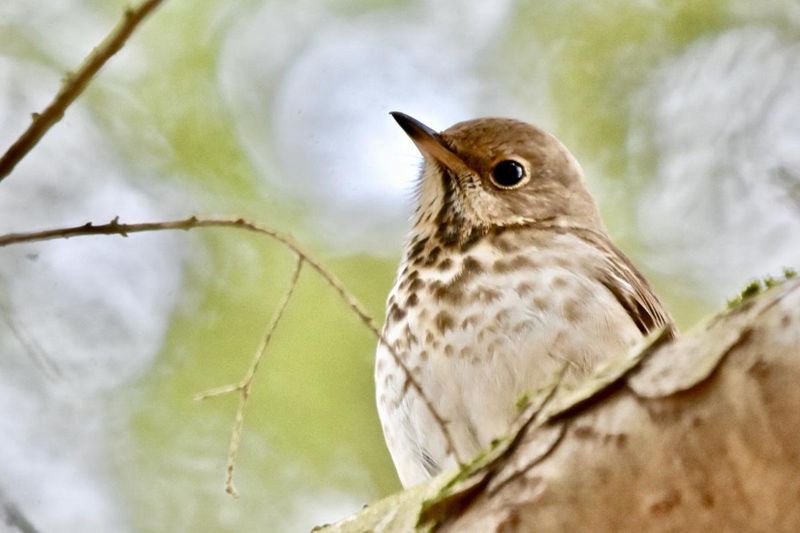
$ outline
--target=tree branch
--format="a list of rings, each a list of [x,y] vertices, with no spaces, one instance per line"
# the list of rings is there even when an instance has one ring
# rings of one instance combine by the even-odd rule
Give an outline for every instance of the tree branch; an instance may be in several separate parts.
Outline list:
[[[67,108],[83,91],[106,62],[123,47],[130,36],[138,26],[163,0],[145,0],[138,7],[126,9],[123,17],[117,25],[92,52],[88,55],[75,73],[67,76],[61,88],[49,105],[42,112],[33,114],[33,121],[27,129],[0,158],[0,182],[9,175],[17,165],[50,129],[55,124],[62,118]]]
[[[244,418],[244,411],[250,395],[254,378],[262,358],[291,298],[296,286],[301,272],[304,259],[298,255],[295,267],[287,289],[284,294],[252,360],[251,364],[242,380],[236,384],[232,384],[206,391],[196,395],[195,400],[202,400],[239,391],[239,400],[229,446],[225,485],[226,492],[235,498],[239,497],[233,481],[233,474],[240,444]]]
[[[8,499],[4,493],[0,489],[0,508],[3,512],[4,518],[3,522],[12,530],[22,533],[40,533],[37,529],[20,510],[15,503]]]
[[[409,368],[391,344],[387,342],[363,306],[329,270],[290,237],[272,229],[241,218],[236,219],[220,218],[200,218],[193,216],[185,219],[131,224],[120,223],[117,216],[107,224],[96,225],[90,222],[79,226],[65,227],[33,232],[0,235],[0,247],[22,243],[92,235],[120,235],[124,237],[134,233],[170,230],[189,230],[197,228],[237,228],[261,234],[281,243],[314,269],[338,294],[379,341],[386,346],[395,362],[406,376],[407,385],[417,393],[441,429],[448,450],[456,459],[460,466],[464,464],[453,443],[453,439],[448,427],[448,422],[437,410]]]

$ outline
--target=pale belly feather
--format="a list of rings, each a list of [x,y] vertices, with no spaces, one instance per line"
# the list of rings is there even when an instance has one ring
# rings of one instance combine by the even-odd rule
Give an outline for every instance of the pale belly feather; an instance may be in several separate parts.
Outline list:
[[[461,458],[469,459],[496,438],[503,436],[518,414],[517,400],[524,394],[533,394],[567,364],[567,372],[575,376],[586,373],[599,360],[622,352],[642,336],[611,293],[598,283],[563,266],[550,265],[502,273],[484,272],[474,276],[462,287],[464,297],[455,302],[433,300],[407,309],[402,319],[388,325],[383,334],[401,355],[439,414],[449,422],[449,432]],[[377,355],[376,378],[379,411],[391,453],[404,486],[415,484],[442,470],[456,465],[453,457],[448,457],[442,431],[425,404],[414,390],[408,387],[404,375],[385,346],[380,346]],[[420,279],[426,284],[447,279],[447,273],[422,271]],[[393,291],[396,300],[407,297],[397,285]],[[566,290],[558,292],[550,291],[555,285]]]

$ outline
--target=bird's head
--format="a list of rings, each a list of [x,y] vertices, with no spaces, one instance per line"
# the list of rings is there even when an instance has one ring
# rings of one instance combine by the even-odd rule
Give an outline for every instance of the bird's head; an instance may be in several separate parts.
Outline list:
[[[418,233],[435,234],[445,244],[462,244],[496,229],[550,222],[599,229],[603,227],[594,202],[584,185],[581,168],[570,152],[554,137],[541,129],[517,120],[498,118],[482,118],[458,123],[439,133],[406,114],[393,111],[392,116],[409,136],[423,155],[424,161],[415,220],[415,229]]]

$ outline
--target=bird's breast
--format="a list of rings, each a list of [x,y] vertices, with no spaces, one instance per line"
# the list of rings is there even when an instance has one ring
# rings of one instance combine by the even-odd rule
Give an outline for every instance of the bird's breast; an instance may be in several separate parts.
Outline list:
[[[383,334],[388,346],[379,347],[376,365],[378,401],[386,435],[421,446],[442,461],[442,449],[428,440],[438,438],[438,430],[432,426],[424,405],[409,394],[405,372],[397,366],[391,352],[401,359],[455,434],[456,444],[469,456],[506,432],[517,413],[516,401],[524,394],[532,394],[565,366],[577,376],[590,370],[600,358],[619,352],[640,338],[640,333],[610,292],[588,275],[582,263],[592,259],[580,249],[572,250],[533,244],[504,250],[487,243],[480,243],[466,252],[438,256],[433,264],[404,265],[389,298],[387,316]]]
[[[387,341],[415,367],[433,360],[447,366],[446,360],[458,365],[485,364],[499,358],[522,357],[528,361],[535,358],[535,346],[546,344],[553,333],[573,323],[577,325],[586,319],[593,300],[605,296],[597,293],[600,286],[583,273],[584,269],[572,264],[568,253],[556,253],[535,243],[509,251],[485,241],[465,252],[438,253],[435,264],[407,264],[402,270],[389,298],[384,334]]]

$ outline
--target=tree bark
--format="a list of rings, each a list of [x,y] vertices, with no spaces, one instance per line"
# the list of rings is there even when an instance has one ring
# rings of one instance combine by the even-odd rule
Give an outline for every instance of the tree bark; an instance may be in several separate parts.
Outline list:
[[[458,532],[543,531],[800,531],[800,280],[795,278],[747,299],[673,342],[658,334],[630,353],[612,360],[576,389],[560,388],[557,380],[530,402],[513,434],[457,473],[447,473],[427,483],[381,501],[340,523],[322,528],[326,532],[438,530]]]

